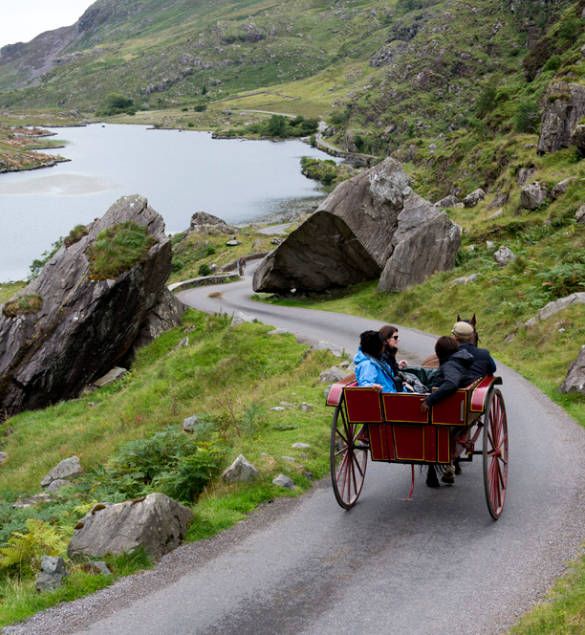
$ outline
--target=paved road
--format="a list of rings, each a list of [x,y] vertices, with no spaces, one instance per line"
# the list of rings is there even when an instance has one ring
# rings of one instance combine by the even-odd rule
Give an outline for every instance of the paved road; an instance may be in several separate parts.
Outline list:
[[[348,513],[339,508],[326,481],[319,483],[313,492],[295,501],[279,501],[211,541],[184,546],[166,557],[157,569],[126,580],[98,594],[42,614],[17,632],[184,634],[406,634],[493,634],[502,632],[547,589],[568,559],[576,556],[585,537],[584,453],[585,432],[551,402],[512,370],[499,365],[509,417],[511,444],[510,485],[506,508],[499,522],[492,522],[485,505],[479,462],[465,466],[454,487],[429,490],[419,475],[413,501],[405,501],[411,475],[409,466],[370,464],[360,503]],[[353,351],[359,331],[380,323],[337,314],[270,306],[250,301],[249,280],[222,286],[222,298],[208,298],[216,288],[206,287],[181,293],[183,301],[207,311],[244,311],[263,321]],[[414,359],[430,352],[434,338],[401,326],[402,353]]]

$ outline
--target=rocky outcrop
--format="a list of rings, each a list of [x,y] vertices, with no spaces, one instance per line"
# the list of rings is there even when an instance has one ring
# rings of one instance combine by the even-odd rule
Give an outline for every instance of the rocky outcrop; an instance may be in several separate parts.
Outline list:
[[[228,234],[232,235],[238,232],[236,228],[225,223],[225,221],[218,217],[203,211],[198,211],[193,214],[191,218],[189,231],[210,234]]]
[[[191,510],[161,493],[153,493],[144,498],[111,505],[107,504],[98,504],[78,523],[68,548],[69,557],[80,556],[99,557],[109,554],[129,553],[141,546],[152,558],[157,559],[179,546],[192,519]]]
[[[585,86],[575,83],[553,82],[549,87],[545,96],[545,105],[541,123],[541,131],[537,149],[538,153],[542,154],[558,150],[563,147],[568,147],[571,143],[571,139],[580,121],[585,115]]]
[[[562,393],[576,392],[585,395],[585,346],[582,346],[579,355],[570,367],[567,373],[567,375],[560,388]]]
[[[535,317],[532,318],[525,322],[525,327],[531,327],[536,325],[539,321],[547,319],[550,317],[572,305],[577,304],[585,304],[585,292],[577,292],[550,302],[541,309],[538,312]]]
[[[376,278],[385,270],[383,289],[391,290],[419,282],[431,273],[452,266],[460,241],[460,229],[450,221],[445,213],[413,192],[409,185],[409,179],[396,159],[388,158],[375,167],[339,185],[326,199],[312,216],[265,258],[254,275],[254,290],[259,291],[286,292],[292,289],[307,291],[323,291],[330,288],[343,287],[365,280]]]
[[[478,188],[464,197],[463,202],[464,206],[467,208],[475,207],[478,203],[484,199],[486,195],[485,191],[481,188]]]
[[[536,210],[545,203],[546,203],[548,195],[548,191],[545,185],[538,181],[524,186],[521,191],[520,200],[520,207],[529,210]]]
[[[80,237],[68,247],[62,247],[45,266],[38,277],[19,293],[13,302],[5,304],[0,314],[0,414],[12,414],[24,409],[42,407],[59,400],[76,396],[85,386],[111,369],[130,354],[152,311],[166,294],[165,283],[171,268],[171,243],[165,234],[163,218],[149,206],[145,197],[130,196],[119,199],[101,219],[94,221]],[[111,279],[94,279],[88,255],[100,233],[125,223],[144,228],[148,241],[145,251],[134,264]]]

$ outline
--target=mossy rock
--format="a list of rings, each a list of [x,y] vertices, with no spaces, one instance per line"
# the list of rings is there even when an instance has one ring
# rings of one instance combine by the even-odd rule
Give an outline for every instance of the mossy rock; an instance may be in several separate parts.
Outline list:
[[[144,260],[150,248],[156,241],[148,232],[147,228],[132,222],[125,222],[105,229],[97,235],[96,239],[88,248],[86,252],[90,263],[90,279],[95,280],[113,279]]]
[[[37,313],[42,307],[43,302],[42,297],[36,294],[31,294],[14,298],[8,301],[3,308],[3,316],[10,318],[17,317],[18,315],[31,314]]]
[[[69,247],[76,243],[88,234],[88,229],[85,225],[81,225],[81,224],[74,227],[70,232],[67,237],[64,238],[64,243],[66,247]]]

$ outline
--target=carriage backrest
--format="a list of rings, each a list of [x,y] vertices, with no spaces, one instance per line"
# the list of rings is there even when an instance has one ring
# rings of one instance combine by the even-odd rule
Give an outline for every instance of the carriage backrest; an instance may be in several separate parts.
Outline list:
[[[380,423],[384,422],[384,417],[382,407],[381,394],[379,390],[369,387],[359,387],[345,387],[344,392],[348,419],[350,423]]]

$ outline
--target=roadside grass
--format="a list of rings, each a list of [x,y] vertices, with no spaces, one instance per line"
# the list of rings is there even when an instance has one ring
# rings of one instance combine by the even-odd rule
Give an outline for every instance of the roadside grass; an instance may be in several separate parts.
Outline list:
[[[35,518],[38,543],[42,544],[42,532],[52,531],[66,539],[77,522],[96,502],[125,500],[123,493],[131,474],[116,482],[115,459],[130,442],[141,443],[164,431],[175,430],[169,438],[187,437],[200,448],[195,456],[209,448],[220,448],[226,466],[241,452],[260,470],[260,478],[252,484],[227,485],[218,478],[210,480],[198,499],[182,501],[193,507],[195,519],[189,531],[188,541],[208,537],[234,524],[259,505],[280,496],[297,496],[328,471],[327,450],[329,415],[324,408],[323,385],[319,383],[318,373],[336,359],[327,351],[312,351],[288,334],[268,336],[271,327],[252,322],[234,327],[226,316],[210,316],[188,310],[180,327],[167,332],[139,351],[132,370],[125,378],[110,386],[42,410],[21,413],[5,422],[0,448],[9,455],[0,472],[0,543],[23,540],[31,529],[27,522]],[[148,565],[142,558],[128,562],[109,560],[114,576],[90,576],[79,568],[79,563],[67,561],[72,574],[62,590],[38,595],[34,588],[36,552],[32,561],[8,564],[7,552],[0,550],[0,626],[28,617],[43,608],[90,593],[126,573]],[[80,458],[85,474],[43,503],[31,507],[14,509],[12,503],[39,491],[39,483],[44,474],[59,461],[74,454]],[[181,421],[194,413],[205,423],[204,429],[191,436],[181,432]],[[274,486],[271,481],[279,472],[291,476],[296,486],[293,491]],[[145,493],[155,490],[155,483],[139,485]],[[292,448],[295,442],[307,443],[309,448]]]

